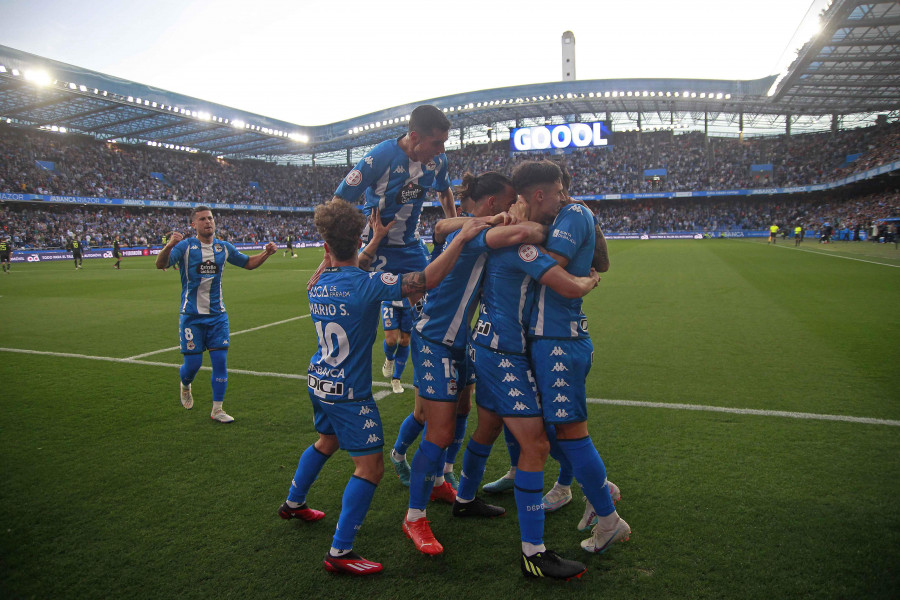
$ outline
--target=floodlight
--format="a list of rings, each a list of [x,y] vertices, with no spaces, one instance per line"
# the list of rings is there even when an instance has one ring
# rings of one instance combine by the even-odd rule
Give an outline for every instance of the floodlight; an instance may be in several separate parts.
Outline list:
[[[725,99],[731,99],[731,94],[725,94]]]
[[[0,73],[6,73],[7,71],[6,67],[2,65],[0,65]]]
[[[243,121],[239,120],[235,120],[231,122],[232,126],[236,128],[241,129],[245,127],[245,123]]]
[[[12,75],[17,77],[21,74],[20,73],[17,68],[16,70],[15,68],[13,69],[12,70]]]

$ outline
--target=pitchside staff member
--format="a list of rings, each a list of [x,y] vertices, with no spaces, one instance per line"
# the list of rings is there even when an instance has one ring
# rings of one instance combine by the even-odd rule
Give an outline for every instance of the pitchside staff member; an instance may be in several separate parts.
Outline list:
[[[76,269],[81,269],[83,260],[82,255],[82,251],[83,249],[82,244],[77,238],[73,238],[67,245],[66,249],[72,253]]]
[[[120,270],[120,265],[122,256],[120,244],[119,240],[119,236],[116,236],[113,245],[113,256],[116,260],[115,269]]]
[[[9,237],[10,236],[5,236],[3,240],[0,243],[0,265],[1,263],[3,272],[8,274],[11,270],[11,262],[10,262],[13,246]]]
[[[212,366],[211,380],[213,401],[211,420],[227,424],[235,420],[222,409],[227,385],[227,352],[229,345],[229,321],[222,298],[222,275],[226,262],[250,270],[257,268],[271,255],[278,251],[274,242],[269,242],[262,253],[250,257],[238,251],[231,243],[215,238],[215,221],[210,207],[198,206],[191,212],[191,227],[196,230],[197,236],[184,239],[182,233],[172,232],[167,243],[156,258],[156,267],[163,270],[169,266],[180,265],[182,287],[179,331],[181,351],[185,359],[180,371],[181,380],[180,385],[181,403],[187,410],[193,407],[191,384],[202,364],[202,353],[208,349]]]

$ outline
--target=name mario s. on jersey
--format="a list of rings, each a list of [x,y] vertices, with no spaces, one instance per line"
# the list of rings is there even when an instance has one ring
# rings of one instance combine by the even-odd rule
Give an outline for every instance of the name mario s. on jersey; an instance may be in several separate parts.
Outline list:
[[[323,286],[314,286],[308,293],[310,300],[310,311],[311,315],[322,316],[335,316],[339,314],[342,316],[346,316],[350,314],[345,304],[336,305],[331,303],[319,303],[311,301],[314,298],[334,298],[349,297],[351,293],[347,290],[339,290],[334,286]]]

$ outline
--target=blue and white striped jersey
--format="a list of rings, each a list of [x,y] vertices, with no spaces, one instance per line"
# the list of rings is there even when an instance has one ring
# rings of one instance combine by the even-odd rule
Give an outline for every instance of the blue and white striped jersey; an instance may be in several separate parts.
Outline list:
[[[197,315],[220,314],[226,312],[222,292],[222,275],[226,262],[243,268],[250,258],[236,249],[231,243],[214,238],[212,244],[204,244],[196,237],[190,237],[182,240],[172,248],[169,258],[168,267],[178,264],[183,288],[180,313],[184,314]]]
[[[589,276],[595,247],[595,230],[593,216],[589,210],[577,203],[573,203],[563,207],[550,229],[545,247],[549,251],[565,257],[569,260],[565,270],[576,276]],[[584,338],[589,337],[586,318],[582,310],[582,298],[569,299],[562,296],[545,286],[539,286],[530,321],[529,335],[534,337],[567,338]]]
[[[350,202],[357,202],[364,193],[364,213],[368,216],[374,207],[378,207],[382,221],[386,224],[393,220],[398,221],[389,231],[381,246],[405,246],[418,242],[418,223],[427,190],[443,191],[449,189],[448,160],[445,154],[439,154],[426,164],[410,160],[398,143],[398,139],[391,139],[383,142],[371,149],[348,174],[337,188],[334,195]],[[364,244],[368,239],[368,224],[363,234]]]
[[[451,271],[438,286],[427,293],[422,311],[414,326],[423,338],[452,348],[463,349],[467,346],[469,324],[474,313],[488,249],[485,230],[466,243]],[[450,243],[460,231],[458,230],[449,235],[444,246]]]
[[[308,386],[312,395],[330,402],[337,402],[367,399],[371,394],[372,370],[372,349],[380,319],[381,302],[401,299],[401,277],[390,273],[367,272],[355,267],[326,268],[316,284],[308,293],[310,311],[320,347],[310,360],[308,371]]]
[[[507,353],[525,354],[526,349],[525,334],[531,311],[535,282],[557,263],[535,245],[527,244],[493,250],[489,253],[483,280],[481,313],[472,335],[473,343]]]

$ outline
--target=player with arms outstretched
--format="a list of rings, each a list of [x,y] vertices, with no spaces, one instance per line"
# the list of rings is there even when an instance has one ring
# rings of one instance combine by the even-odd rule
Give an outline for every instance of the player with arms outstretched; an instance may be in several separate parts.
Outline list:
[[[229,345],[229,322],[222,295],[222,275],[226,262],[250,270],[256,269],[278,250],[276,245],[269,241],[263,252],[252,257],[239,252],[231,243],[215,238],[215,220],[210,207],[198,206],[191,212],[191,226],[196,232],[196,237],[185,238],[180,232],[172,232],[156,260],[156,268],[163,270],[171,266],[180,266],[182,287],[179,329],[181,352],[185,358],[180,370],[180,395],[182,404],[187,410],[193,407],[191,384],[202,364],[202,353],[208,350],[212,367],[211,379],[213,403],[211,420],[221,423],[230,423],[235,420],[222,409],[227,385],[227,353]]]

